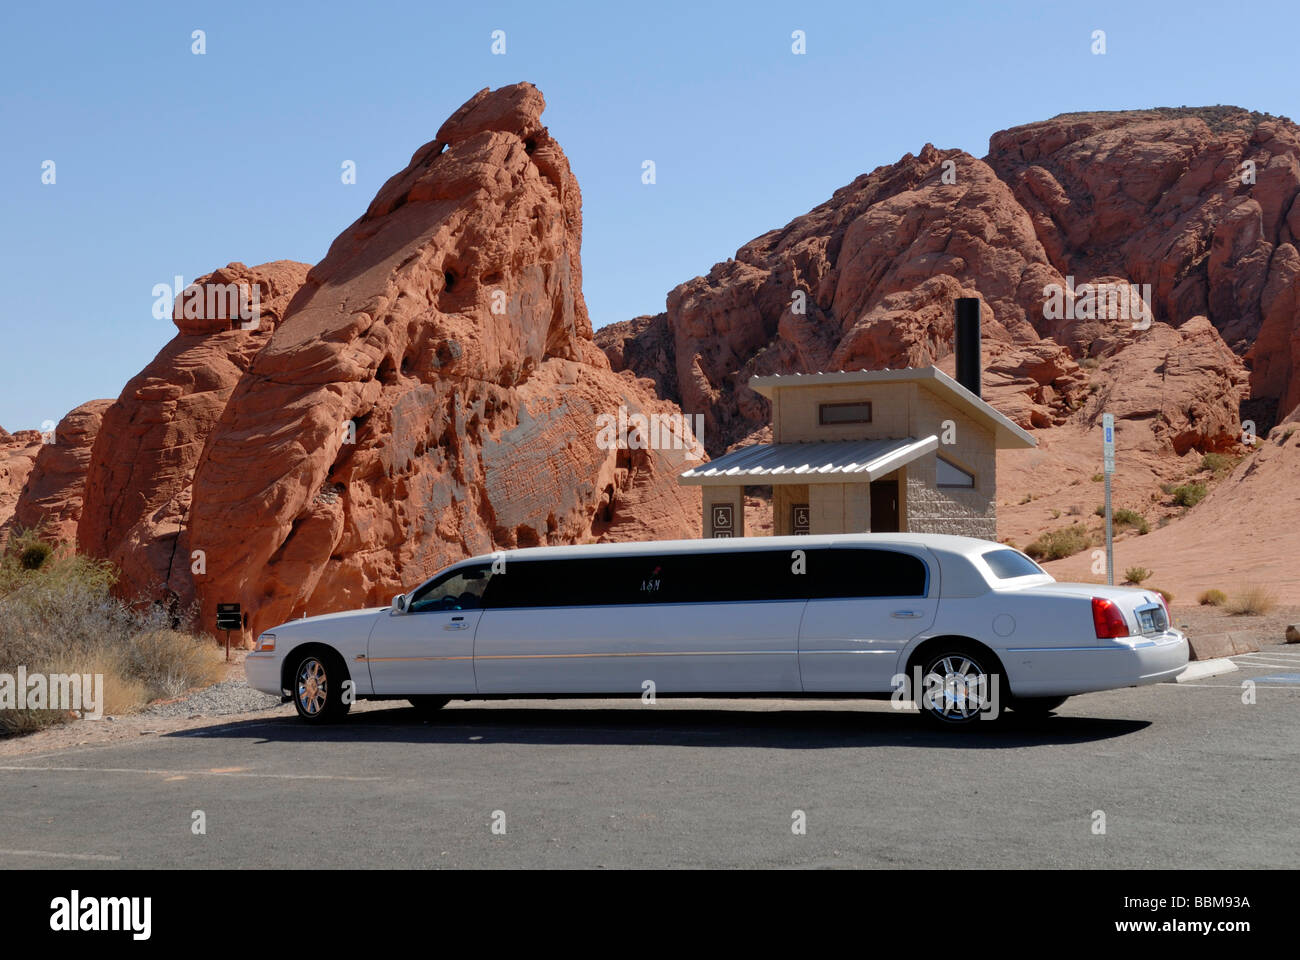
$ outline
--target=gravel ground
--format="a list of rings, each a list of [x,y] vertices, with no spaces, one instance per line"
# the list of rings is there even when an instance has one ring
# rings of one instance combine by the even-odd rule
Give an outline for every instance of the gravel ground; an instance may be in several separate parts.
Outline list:
[[[158,704],[144,710],[140,715],[170,717],[219,716],[248,713],[274,708],[280,706],[279,698],[253,689],[242,678],[223,681],[178,701]]]

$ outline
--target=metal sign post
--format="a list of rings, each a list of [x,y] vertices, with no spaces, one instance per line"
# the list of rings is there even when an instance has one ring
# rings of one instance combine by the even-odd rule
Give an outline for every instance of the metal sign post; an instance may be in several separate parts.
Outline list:
[[[217,607],[216,626],[217,630],[224,630],[226,634],[225,645],[225,658],[228,663],[230,659],[230,630],[243,629],[243,618],[240,603],[218,603]]]
[[[1114,472],[1114,417],[1110,414],[1104,414],[1102,418],[1103,434],[1105,500],[1105,524],[1107,575],[1107,584],[1114,586],[1113,546],[1112,507],[1112,476]]]

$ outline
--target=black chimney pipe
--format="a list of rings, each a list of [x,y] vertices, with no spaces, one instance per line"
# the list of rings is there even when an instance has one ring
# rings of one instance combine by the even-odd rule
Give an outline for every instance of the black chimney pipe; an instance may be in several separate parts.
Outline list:
[[[982,364],[981,359],[980,304],[979,298],[956,298],[954,341],[956,359],[956,380],[977,397],[981,397]]]

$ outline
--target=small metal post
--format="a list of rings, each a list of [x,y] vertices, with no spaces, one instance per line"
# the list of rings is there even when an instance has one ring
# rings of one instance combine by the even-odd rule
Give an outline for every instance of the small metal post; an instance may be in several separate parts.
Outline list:
[[[1106,472],[1104,477],[1105,483],[1105,522],[1107,565],[1107,584],[1113,586],[1114,582],[1113,547],[1112,509],[1111,486],[1111,472]]]
[[[1107,568],[1107,585],[1114,586],[1113,547],[1112,506],[1112,477],[1115,468],[1114,449],[1114,418],[1112,414],[1107,413],[1102,416],[1103,438],[1103,467],[1105,486],[1105,525]]]

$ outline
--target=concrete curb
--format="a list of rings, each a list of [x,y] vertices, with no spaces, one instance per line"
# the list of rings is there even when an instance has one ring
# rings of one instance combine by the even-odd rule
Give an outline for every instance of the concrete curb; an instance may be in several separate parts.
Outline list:
[[[1191,661],[1185,671],[1175,678],[1173,682],[1180,683],[1192,682],[1237,671],[1239,667],[1235,662],[1227,658],[1215,658],[1215,659]]]

